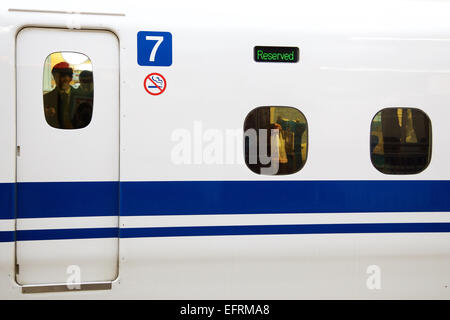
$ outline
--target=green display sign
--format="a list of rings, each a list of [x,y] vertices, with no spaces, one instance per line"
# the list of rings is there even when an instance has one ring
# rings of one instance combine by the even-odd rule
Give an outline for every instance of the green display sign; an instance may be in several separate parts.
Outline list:
[[[299,47],[285,47],[263,46],[254,46],[254,60],[257,62],[277,62],[294,63],[299,61]]]

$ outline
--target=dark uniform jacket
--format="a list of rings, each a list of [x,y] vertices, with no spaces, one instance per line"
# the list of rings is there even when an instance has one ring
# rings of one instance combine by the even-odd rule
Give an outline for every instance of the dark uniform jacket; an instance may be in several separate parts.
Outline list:
[[[49,125],[56,128],[70,129],[73,128],[73,119],[76,112],[76,98],[79,94],[79,90],[71,87],[69,94],[62,92],[57,88],[51,91],[44,95],[44,106],[46,119]]]

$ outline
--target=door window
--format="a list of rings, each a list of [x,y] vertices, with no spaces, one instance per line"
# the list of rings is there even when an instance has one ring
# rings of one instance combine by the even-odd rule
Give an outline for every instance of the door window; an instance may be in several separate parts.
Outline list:
[[[47,57],[44,64],[43,81],[43,97],[45,118],[48,124],[52,127],[60,129],[79,129],[88,126],[91,121],[93,110],[94,88],[93,76],[91,60],[86,55],[76,52],[54,52]]]

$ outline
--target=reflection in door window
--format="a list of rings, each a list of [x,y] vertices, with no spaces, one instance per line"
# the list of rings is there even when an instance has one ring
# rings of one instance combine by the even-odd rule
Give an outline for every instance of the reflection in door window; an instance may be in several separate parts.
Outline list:
[[[94,90],[92,66],[90,59],[85,54],[74,52],[56,52],[51,54],[46,58],[44,66],[43,85],[44,112],[47,123],[54,128],[65,129],[79,129],[88,126],[92,118]]]
[[[371,128],[370,148],[372,164],[381,172],[387,174],[414,174],[423,171],[429,164],[431,157],[431,123],[429,118],[423,111],[413,108],[387,108],[378,112],[372,121]]]
[[[244,131],[245,161],[250,170],[258,174],[267,175],[284,175],[296,173],[303,167],[306,161],[308,142],[308,131],[306,118],[298,109],[291,107],[277,107],[259,107],[251,111],[247,116],[244,123]]]

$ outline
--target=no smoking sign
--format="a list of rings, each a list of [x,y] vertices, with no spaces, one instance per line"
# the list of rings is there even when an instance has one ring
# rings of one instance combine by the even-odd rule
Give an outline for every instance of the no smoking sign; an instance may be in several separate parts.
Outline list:
[[[148,75],[147,75],[144,81],[144,87],[147,92],[152,95],[158,95],[162,94],[165,90],[167,86],[167,84],[166,80],[161,74],[157,73],[152,73]]]

